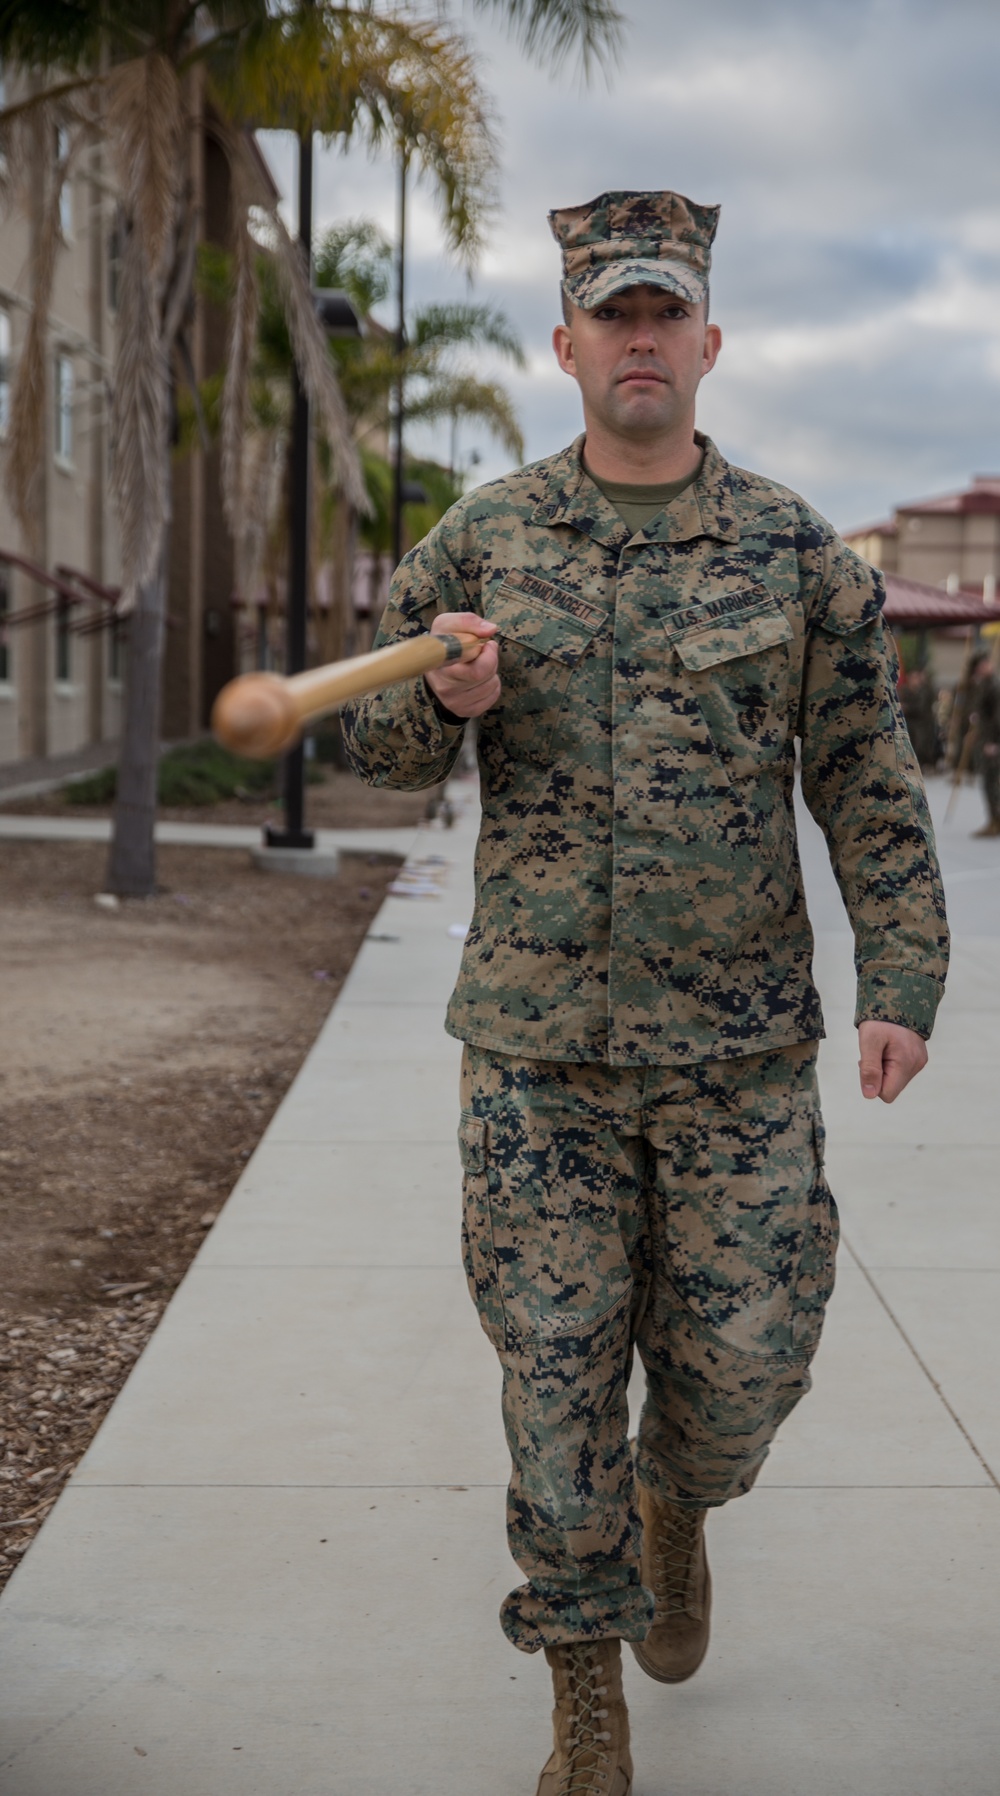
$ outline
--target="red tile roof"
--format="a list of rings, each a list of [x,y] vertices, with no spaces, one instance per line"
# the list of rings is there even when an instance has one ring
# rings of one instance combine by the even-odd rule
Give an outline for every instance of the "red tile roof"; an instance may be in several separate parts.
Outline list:
[[[974,477],[971,486],[959,492],[901,505],[897,509],[898,514],[946,514],[959,515],[1000,513],[1000,475],[980,475]]]
[[[853,528],[843,533],[845,540],[850,541],[855,538],[876,535],[884,537],[895,537],[898,533],[898,525],[893,518]]]
[[[886,589],[885,619],[895,629],[917,629],[970,624],[1000,622],[1000,604],[984,602],[980,593],[965,591],[950,593],[938,588],[889,574],[884,576]]]

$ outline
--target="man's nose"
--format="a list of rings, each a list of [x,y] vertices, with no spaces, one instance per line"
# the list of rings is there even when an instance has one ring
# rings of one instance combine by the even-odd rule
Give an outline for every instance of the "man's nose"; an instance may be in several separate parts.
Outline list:
[[[655,335],[650,323],[643,320],[634,320],[630,334],[628,346],[629,353],[653,353],[656,347]]]

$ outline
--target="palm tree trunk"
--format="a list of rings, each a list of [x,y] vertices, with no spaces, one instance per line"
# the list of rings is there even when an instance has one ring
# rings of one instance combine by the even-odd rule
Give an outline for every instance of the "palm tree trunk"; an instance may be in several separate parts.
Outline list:
[[[106,884],[109,891],[127,897],[149,897],[155,892],[155,828],[166,605],[168,524],[164,525],[161,549],[153,575],[139,589],[136,604],[129,621],[124,714],[119,755],[116,798]],[[169,481],[169,465],[165,477]]]

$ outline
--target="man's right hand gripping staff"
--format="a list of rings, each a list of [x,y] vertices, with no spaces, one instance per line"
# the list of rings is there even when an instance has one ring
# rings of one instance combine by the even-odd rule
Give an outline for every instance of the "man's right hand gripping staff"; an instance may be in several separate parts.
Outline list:
[[[473,612],[439,614],[430,627],[433,634],[466,633],[479,636],[484,643],[480,653],[473,661],[454,663],[428,673],[424,678],[445,721],[460,722],[479,717],[499,700],[501,687],[498,669],[498,653],[495,641],[496,625]]]

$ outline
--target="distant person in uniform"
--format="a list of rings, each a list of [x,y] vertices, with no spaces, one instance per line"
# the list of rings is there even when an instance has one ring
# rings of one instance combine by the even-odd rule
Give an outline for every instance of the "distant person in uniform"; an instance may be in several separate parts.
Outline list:
[[[974,763],[980,775],[988,820],[973,834],[978,837],[1000,836],[1000,689],[996,665],[991,655],[983,653],[973,665],[970,723],[974,730]]]
[[[935,696],[927,671],[917,667],[905,676],[900,689],[900,701],[914,753],[921,767],[936,767],[940,752],[936,719]]]
[[[540,1776],[537,1796],[628,1796],[633,1775],[620,1652],[624,1640],[648,1676],[669,1686],[693,1675],[708,1649],[711,1593],[704,1529],[707,1512],[752,1488],[779,1425],[804,1394],[834,1278],[837,1212],[825,1180],[815,1058],[823,1030],[793,817],[796,738],[806,802],[824,830],[856,939],[862,1093],[891,1102],[923,1065],[948,956],[943,900],[925,795],[898,706],[895,659],[882,624],[883,582],[800,497],[728,462],[695,425],[696,395],[722,344],[709,312],[709,257],[719,209],[661,192],[614,192],[549,216],[564,262],[555,357],[580,388],[586,431],[568,449],[466,494],[398,567],[378,641],[466,629],[483,638],[481,655],[347,707],[344,738],[354,769],[370,782],[421,789],[449,776],[469,718],[478,718],[483,814],[476,859],[476,906],[446,1027],[465,1043],[459,1141],[464,1170],[464,1258],[470,1289],[503,1370],[503,1413],[512,1462],[507,1538],[524,1580],[502,1603],[501,1625],[516,1648],[545,1652],[555,1685],[554,1749]],[[646,1402],[632,1446],[626,1392],[635,1353],[645,1371]]]

